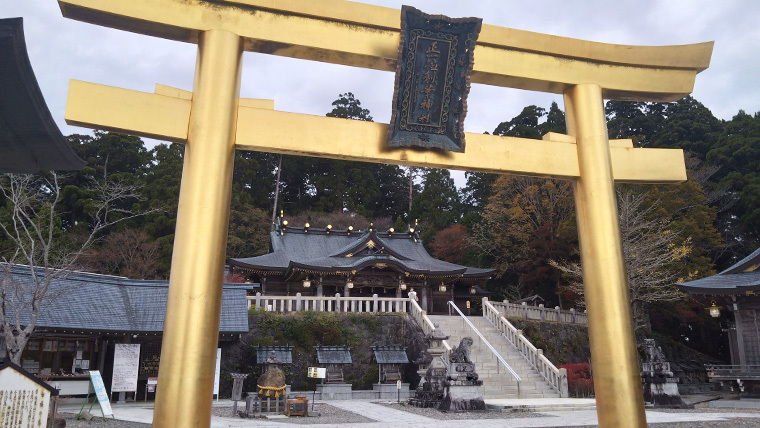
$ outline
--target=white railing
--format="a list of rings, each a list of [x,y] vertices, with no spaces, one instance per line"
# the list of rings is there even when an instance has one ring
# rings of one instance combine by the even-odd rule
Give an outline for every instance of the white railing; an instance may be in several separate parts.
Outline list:
[[[481,343],[484,343],[502,365],[510,372],[517,382],[517,386],[518,398],[520,398],[520,386],[521,378],[490,343],[461,311],[453,301],[448,301],[449,311],[453,307],[460,316],[480,339]],[[497,373],[499,373],[499,366],[497,363]]]
[[[256,296],[247,296],[248,309],[253,309],[281,313],[305,311],[377,313],[408,313],[418,324],[426,335],[432,332],[435,328],[433,323],[417,302],[408,298],[381,298],[375,294],[371,297],[343,297],[336,293],[334,297],[314,296],[302,296],[299,292],[294,296],[266,296],[257,291]],[[445,361],[447,361],[452,348],[447,341],[443,341]]]
[[[414,300],[409,299],[410,309],[409,313],[415,320],[422,329],[426,336],[436,329],[434,324],[427,315],[426,311],[422,310],[418,303]],[[442,341],[445,350],[444,359],[447,363],[452,349],[446,340]]]
[[[559,369],[550,362],[543,354],[543,350],[537,348],[516,328],[484,297],[483,300],[483,316],[491,322],[502,334],[526,359],[541,375],[550,385],[560,393],[560,397],[565,398],[569,396],[568,392],[567,375],[566,369]]]
[[[578,312],[573,309],[567,310],[563,310],[558,307],[553,308],[545,308],[543,304],[536,306],[530,306],[526,303],[518,304],[510,303],[506,300],[502,302],[490,302],[503,316],[510,318],[554,322],[569,324],[574,324],[587,325],[587,316],[585,312]]]
[[[344,312],[375,313],[407,313],[410,304],[408,298],[382,298],[375,294],[371,297],[344,297],[337,293],[334,297],[318,296],[302,296],[299,292],[294,296],[266,296],[256,292],[256,296],[247,296],[248,309],[253,308],[260,310],[282,313],[305,311]]]

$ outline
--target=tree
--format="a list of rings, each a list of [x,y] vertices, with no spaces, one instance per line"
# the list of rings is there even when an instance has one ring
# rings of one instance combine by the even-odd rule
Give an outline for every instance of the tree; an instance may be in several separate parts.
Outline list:
[[[339,95],[339,98],[332,102],[333,110],[326,114],[326,116],[331,117],[343,118],[367,121],[374,121],[368,109],[361,108],[361,102],[356,98],[352,92],[349,92]]]
[[[307,223],[313,228],[326,228],[329,224],[333,229],[340,230],[348,229],[350,225],[355,230],[364,230],[370,225],[371,221],[361,215],[340,211],[329,213],[314,211],[305,211],[287,218],[290,226],[298,227],[302,227]]]
[[[159,242],[152,239],[145,231],[137,229],[125,229],[108,234],[105,238],[103,244],[97,248],[91,247],[82,257],[82,263],[89,272],[116,275],[137,279],[154,279],[157,272],[159,250],[160,246]]]
[[[556,258],[571,258],[577,243],[574,208],[571,182],[565,181],[505,175],[496,180],[492,189],[492,194],[483,212],[483,221],[474,228],[475,243],[482,251],[490,256],[492,267],[496,269],[501,281],[497,291],[511,298],[518,298],[533,294],[539,294],[550,303],[555,303],[561,277],[559,271],[550,265],[549,261]]]
[[[171,263],[179,195],[179,191],[183,165],[184,148],[182,144],[173,143],[169,145],[159,143],[151,152],[152,158],[151,165],[143,179],[144,184],[142,192],[146,199],[141,205],[146,210],[151,210],[150,214],[144,217],[141,226],[160,246],[159,251],[156,277],[168,278]]]
[[[731,203],[729,207],[720,213],[721,232],[729,245],[733,248],[733,257],[724,260],[724,267],[738,261],[737,257],[746,255],[758,246],[760,223],[760,164],[758,158],[760,154],[760,112],[751,115],[741,111],[730,120],[724,124],[722,132],[712,144],[706,158],[709,163],[722,166],[713,177],[724,187],[728,188],[727,196]]]
[[[679,300],[684,296],[674,285],[683,273],[683,261],[693,249],[692,239],[681,239],[673,228],[672,222],[655,214],[660,207],[659,202],[650,203],[650,195],[645,192],[636,192],[629,188],[619,188],[617,192],[621,237],[634,322],[636,330],[648,329],[650,324],[647,305],[654,302],[663,302]],[[552,265],[573,277],[571,287],[579,296],[583,297],[582,270],[579,263],[558,262],[553,261]],[[583,305],[582,299],[578,304]]]
[[[459,199],[459,195],[449,171],[445,169],[423,169],[424,173],[422,192],[417,196],[415,204],[411,213],[411,217],[420,221],[424,227],[422,237],[424,245],[429,245],[433,237],[441,230],[454,224],[461,218],[461,203]]]
[[[494,135],[508,136],[524,138],[541,139],[547,132],[553,132],[564,133],[566,128],[564,114],[559,108],[555,101],[552,103],[548,111],[546,109],[532,105],[525,107],[519,115],[507,121],[501,123],[494,129]]]
[[[249,257],[265,254],[269,249],[269,219],[265,211],[252,206],[249,206],[242,210],[233,209],[230,213],[230,220],[226,254],[228,258]]]
[[[0,229],[13,246],[2,255],[3,265],[0,292],[0,318],[8,356],[12,362],[19,364],[22,352],[35,327],[42,304],[49,304],[56,296],[49,292],[51,283],[64,278],[76,268],[82,254],[88,250],[102,231],[110,226],[138,215],[119,207],[122,202],[138,199],[135,186],[118,181],[93,181],[89,190],[94,196],[83,205],[83,210],[89,221],[84,224],[76,224],[69,230],[64,230],[60,209],[63,194],[59,175],[53,172],[36,175],[4,174],[0,179],[0,191],[6,203],[0,212]],[[29,268],[31,281],[27,283],[17,281],[10,275],[11,267],[18,264],[24,264]],[[24,325],[25,313],[30,317]]]
[[[463,264],[467,264],[467,257],[469,252],[473,249],[472,238],[466,227],[461,224],[454,224],[436,233],[429,245],[432,249],[432,253],[435,257],[451,263]]]

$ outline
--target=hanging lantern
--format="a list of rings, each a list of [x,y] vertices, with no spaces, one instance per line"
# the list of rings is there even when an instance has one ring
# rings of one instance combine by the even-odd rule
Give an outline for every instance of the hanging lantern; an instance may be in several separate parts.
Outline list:
[[[350,279],[349,279],[346,284],[346,286],[349,290],[350,289],[354,288],[354,284],[352,280]]]
[[[713,301],[711,307],[707,308],[710,315],[712,317],[716,318],[720,317],[720,311],[721,307],[717,306],[716,305],[714,301]]]
[[[472,286],[469,291],[469,293],[474,295],[475,293],[476,295],[477,291],[475,287],[476,286]]]
[[[311,286],[311,282],[307,276],[303,281],[303,287],[305,288],[309,288]]]
[[[402,280],[399,285],[399,287],[401,291],[405,291],[407,288],[407,284]]]
[[[439,291],[442,292],[446,292],[447,288],[447,287],[444,283],[441,283],[440,287],[439,285]]]

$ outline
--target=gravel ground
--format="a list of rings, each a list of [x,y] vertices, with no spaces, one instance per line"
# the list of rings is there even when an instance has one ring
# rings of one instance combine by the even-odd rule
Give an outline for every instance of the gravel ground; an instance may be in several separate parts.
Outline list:
[[[101,417],[93,417],[91,421],[81,420],[76,420],[76,414],[59,412],[58,415],[64,419],[66,423],[66,428],[140,428],[151,427],[151,424],[147,424],[118,420],[104,419]],[[56,427],[56,424],[51,426]]]
[[[294,417],[283,419],[269,419],[286,424],[348,424],[346,425],[373,422],[373,420],[351,412],[323,403],[316,403],[312,412],[310,405],[308,417]],[[424,409],[392,403],[383,403],[378,404],[438,420],[456,420],[491,419],[500,418],[504,419],[538,417],[554,417],[548,414],[525,412],[503,413],[492,411],[461,413],[446,413],[431,409]],[[139,423],[116,420],[104,420],[99,417],[94,417],[91,421],[75,420],[75,414],[67,413],[58,414],[65,419],[67,428],[141,428],[150,427],[150,424]],[[754,418],[735,418],[727,421],[695,422],[673,423],[667,424],[667,428],[755,428],[760,426],[760,419]],[[710,408],[707,403],[696,404],[695,409],[685,410],[676,410],[660,409],[656,411],[667,412],[724,413],[750,413],[759,414],[760,410],[756,409],[726,408]],[[215,416],[231,417],[231,408],[225,407],[214,407],[211,412]],[[665,428],[666,424],[649,424],[648,427]],[[597,425],[589,425],[578,428],[591,428]]]
[[[279,419],[269,419],[269,421],[280,422],[288,424],[343,424],[375,422],[375,420],[330,405],[325,403],[315,403],[313,407],[309,405],[308,413],[307,417],[294,416],[289,418]],[[218,408],[216,407],[212,409],[212,416],[232,417],[232,408]],[[237,408],[240,410],[241,406]]]
[[[403,404],[379,402],[375,404],[380,404],[391,408],[439,420],[464,420],[487,419],[504,419],[519,418],[542,417],[553,417],[550,415],[532,412],[517,412],[503,413],[491,410],[466,412],[460,413],[446,412],[442,412],[435,409],[427,408],[419,408]]]

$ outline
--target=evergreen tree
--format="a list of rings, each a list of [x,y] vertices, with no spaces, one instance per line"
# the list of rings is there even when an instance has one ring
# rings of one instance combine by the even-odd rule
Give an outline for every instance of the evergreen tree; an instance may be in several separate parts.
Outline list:
[[[411,215],[413,219],[417,219],[424,226],[422,238],[425,244],[429,245],[436,233],[450,226],[459,221],[461,213],[461,203],[459,199],[459,195],[449,171],[444,169],[424,169],[423,187],[421,192],[415,199]]]

